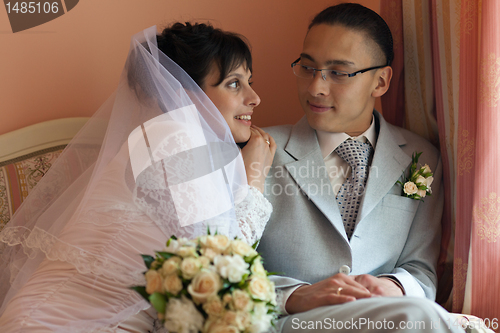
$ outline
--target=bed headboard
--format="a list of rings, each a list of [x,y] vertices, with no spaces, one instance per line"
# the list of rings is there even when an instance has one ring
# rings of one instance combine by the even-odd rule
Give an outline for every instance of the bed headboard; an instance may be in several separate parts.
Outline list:
[[[74,118],[65,118],[47,121],[29,126],[1,135],[0,136],[0,163],[6,161],[44,150],[59,146],[65,146],[83,126],[87,122],[89,118],[85,117],[76,117]]]
[[[75,135],[85,124],[89,118],[64,118],[40,123],[7,133],[0,136],[0,231],[4,227],[38,182],[52,165],[55,160]]]

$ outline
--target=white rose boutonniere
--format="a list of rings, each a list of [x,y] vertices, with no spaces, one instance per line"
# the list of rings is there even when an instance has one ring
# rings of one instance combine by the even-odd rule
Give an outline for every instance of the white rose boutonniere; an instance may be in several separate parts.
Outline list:
[[[418,160],[422,152],[419,153],[415,152],[412,156],[412,163],[410,167],[410,176],[408,179],[403,172],[403,181],[397,181],[397,184],[401,185],[402,189],[403,195],[410,198],[423,201],[422,198],[432,194],[431,187],[430,187],[433,181],[433,174],[430,168],[427,164],[418,168]]]

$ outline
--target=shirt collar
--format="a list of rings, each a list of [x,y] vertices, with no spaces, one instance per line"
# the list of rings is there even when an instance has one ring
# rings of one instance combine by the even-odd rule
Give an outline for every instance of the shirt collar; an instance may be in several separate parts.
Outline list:
[[[343,142],[347,139],[351,139],[363,142],[369,142],[375,150],[377,135],[375,125],[375,119],[372,115],[372,120],[370,125],[368,129],[360,135],[355,137],[352,137],[345,133],[340,133],[321,131],[317,131],[317,135],[319,144],[322,154],[323,158],[325,158],[329,155]]]

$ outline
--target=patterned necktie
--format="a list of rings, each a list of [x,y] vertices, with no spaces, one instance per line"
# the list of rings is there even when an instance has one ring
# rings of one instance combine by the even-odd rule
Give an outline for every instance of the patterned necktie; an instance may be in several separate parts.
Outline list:
[[[364,194],[366,182],[368,177],[369,165],[374,150],[369,142],[364,143],[354,140],[348,139],[338,146],[335,151],[338,155],[348,163],[351,168],[351,174],[343,183],[337,196],[337,200],[347,236],[349,241],[353,233],[361,201],[362,195]]]

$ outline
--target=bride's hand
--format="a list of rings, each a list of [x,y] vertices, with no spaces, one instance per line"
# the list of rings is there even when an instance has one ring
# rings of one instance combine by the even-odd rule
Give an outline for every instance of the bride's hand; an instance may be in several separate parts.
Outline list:
[[[252,125],[251,130],[251,136],[248,142],[241,151],[244,161],[247,177],[248,184],[256,188],[263,193],[264,189],[265,179],[270,169],[276,150],[276,144],[273,138],[268,133],[257,127]]]

